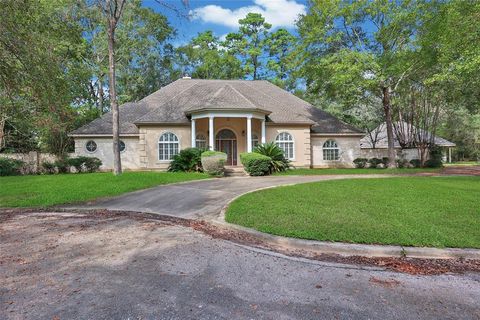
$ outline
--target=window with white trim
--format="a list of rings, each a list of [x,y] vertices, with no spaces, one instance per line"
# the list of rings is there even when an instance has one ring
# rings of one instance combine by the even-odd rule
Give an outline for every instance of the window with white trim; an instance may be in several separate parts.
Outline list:
[[[95,141],[91,140],[87,141],[87,142],[85,146],[86,150],[91,153],[95,152],[97,149],[97,145]]]
[[[167,161],[172,159],[175,155],[179,153],[179,142],[178,137],[174,134],[170,132],[166,132],[160,136],[159,143],[159,160],[163,161]]]
[[[259,139],[257,134],[253,133],[252,136],[252,148],[255,148],[259,143]]]
[[[196,148],[202,149],[206,150],[207,148],[207,140],[205,135],[201,134],[197,134],[196,137],[196,142],[195,144]]]
[[[283,150],[284,154],[287,159],[294,159],[294,141],[292,135],[287,132],[283,132],[276,136],[275,141],[278,147]]]
[[[337,144],[334,140],[327,140],[323,145],[323,160],[330,161],[334,161],[339,160],[339,148]]]

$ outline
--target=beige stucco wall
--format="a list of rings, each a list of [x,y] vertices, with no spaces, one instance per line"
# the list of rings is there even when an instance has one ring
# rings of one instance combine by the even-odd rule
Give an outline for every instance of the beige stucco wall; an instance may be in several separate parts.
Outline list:
[[[113,167],[113,155],[112,138],[108,137],[102,137],[80,138],[76,137],[75,140],[75,155],[95,157],[99,158],[102,162],[101,170],[111,170]],[[139,168],[140,164],[139,160],[138,145],[139,140],[138,137],[119,137],[124,142],[126,146],[125,150],[121,154],[122,168],[127,169],[134,170]],[[97,146],[97,150],[92,153],[87,151],[85,147],[86,143],[90,140],[96,141]]]
[[[158,142],[161,135],[166,132],[170,132],[174,134],[178,137],[180,146],[179,147],[179,151],[186,148],[191,147],[191,127],[188,125],[177,125],[175,126],[148,126],[140,127],[139,151],[140,167],[144,169],[157,169],[166,170],[171,162],[168,161],[159,160],[158,149]]]
[[[361,152],[360,147],[360,142],[361,136],[312,136],[311,141],[312,147],[312,167],[316,168],[339,167],[354,167],[353,160],[360,156]],[[328,140],[332,140],[336,141],[338,146],[340,150],[340,159],[337,161],[329,161],[323,160],[323,144]]]
[[[295,167],[311,167],[311,159],[310,136],[310,126],[306,125],[266,125],[266,138],[267,142],[275,141],[278,134],[282,132],[286,132],[290,133],[293,137],[294,141],[294,149],[295,159],[292,160],[291,164]]]

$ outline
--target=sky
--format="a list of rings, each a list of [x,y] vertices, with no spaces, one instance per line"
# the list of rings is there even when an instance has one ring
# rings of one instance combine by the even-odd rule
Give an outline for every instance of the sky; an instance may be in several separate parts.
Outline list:
[[[172,10],[167,9],[154,0],[143,0],[143,5],[163,14],[166,15],[170,23],[177,31],[177,36],[172,43],[176,46],[186,44],[189,40],[200,32],[208,30],[212,30],[214,34],[222,39],[230,32],[234,32],[238,30],[238,20],[246,16],[247,12],[255,12],[260,13],[265,17],[267,22],[272,24],[272,29],[281,28],[286,28],[293,32],[295,21],[299,15],[306,13],[306,0],[189,0],[189,6],[183,7],[180,0],[163,0],[168,5],[181,8],[181,12],[192,17],[189,19],[180,16]]]

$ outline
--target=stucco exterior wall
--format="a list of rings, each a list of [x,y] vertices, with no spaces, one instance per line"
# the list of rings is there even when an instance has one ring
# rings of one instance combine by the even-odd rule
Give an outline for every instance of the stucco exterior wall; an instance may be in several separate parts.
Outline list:
[[[294,149],[295,159],[292,160],[291,164],[295,167],[311,167],[311,158],[310,135],[310,126],[306,125],[266,125],[266,141],[268,142],[275,141],[277,135],[282,132],[286,132],[290,133],[293,137],[294,141]]]
[[[101,170],[109,170],[113,169],[113,160],[112,137],[99,137],[81,138],[75,137],[75,155],[80,156],[98,157],[102,162]],[[121,154],[122,168],[129,170],[138,170],[140,166],[138,149],[139,143],[138,137],[119,137],[125,144],[126,148]],[[92,139],[97,144],[97,148],[95,152],[88,152],[85,147],[86,143]]]
[[[360,142],[361,136],[312,136],[311,140],[312,156],[312,167],[317,168],[326,168],[330,167],[345,168],[354,167],[353,160],[358,157],[360,157],[361,152],[360,147]],[[339,148],[340,159],[336,161],[328,161],[323,159],[323,144],[328,140],[332,140],[336,141]]]
[[[191,130],[190,126],[147,126],[139,128],[140,133],[139,150],[140,167],[144,169],[156,169],[165,170],[167,169],[171,161],[159,160],[158,147],[158,142],[161,135],[166,132],[170,132],[176,135],[179,140],[179,151],[183,149],[191,147]]]
[[[363,148],[365,149],[361,149],[361,157],[369,159],[372,158],[378,158],[380,159],[384,157],[388,157],[388,149],[367,149]],[[405,159],[409,161],[413,159],[419,159],[420,155],[418,149],[414,148],[415,149],[405,149],[403,150],[398,148],[394,150],[396,151],[396,157],[399,158]]]

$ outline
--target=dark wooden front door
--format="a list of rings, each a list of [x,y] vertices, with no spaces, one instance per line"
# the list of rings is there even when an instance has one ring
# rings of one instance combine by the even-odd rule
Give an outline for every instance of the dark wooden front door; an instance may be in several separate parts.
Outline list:
[[[227,158],[226,165],[237,165],[237,143],[235,134],[231,130],[225,129],[219,132],[216,137],[216,150],[227,154]]]

